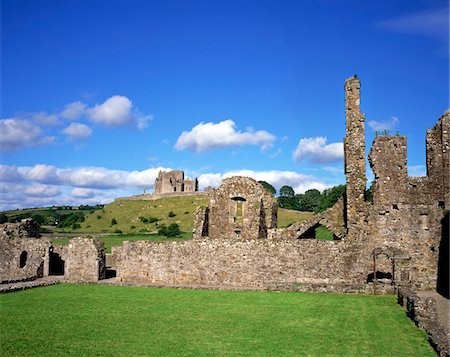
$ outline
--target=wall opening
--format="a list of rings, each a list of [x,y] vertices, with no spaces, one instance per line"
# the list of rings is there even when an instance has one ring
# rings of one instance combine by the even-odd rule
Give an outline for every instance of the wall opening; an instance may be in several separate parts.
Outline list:
[[[238,224],[242,223],[243,220],[245,215],[245,202],[246,202],[245,198],[241,197],[234,197],[230,200],[232,200],[232,206],[230,212],[232,215],[232,220],[233,222]]]
[[[449,236],[450,232],[449,224],[450,226],[449,217],[449,213],[447,210],[445,217],[441,221],[442,225],[441,238],[439,250],[438,266],[437,283],[437,292],[448,299],[449,299]]]
[[[377,269],[376,275],[377,283],[386,283],[391,284],[393,279],[392,273],[391,272],[387,272],[379,271]],[[373,283],[374,281],[374,274],[373,272],[367,275],[367,283]]]
[[[28,253],[26,251],[22,251],[22,253],[20,255],[19,262],[19,266],[20,268],[24,268],[26,264],[27,260]]]
[[[298,237],[298,239],[308,239],[327,240],[337,240],[338,238],[337,236],[326,227],[320,224],[316,224],[310,228]]]
[[[65,262],[58,253],[56,253],[51,250],[50,252],[49,261],[49,275],[64,275],[65,266]]]

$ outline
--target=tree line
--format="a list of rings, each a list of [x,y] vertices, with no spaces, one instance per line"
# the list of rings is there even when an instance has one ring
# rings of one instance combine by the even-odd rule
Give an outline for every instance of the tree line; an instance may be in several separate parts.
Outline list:
[[[335,186],[322,192],[316,189],[307,190],[304,194],[296,194],[292,187],[285,185],[280,188],[277,199],[279,207],[287,209],[313,212],[317,213],[322,212],[331,207],[344,195],[346,185],[341,185]],[[276,195],[276,189],[271,185],[264,181],[258,181],[266,190],[274,196]]]

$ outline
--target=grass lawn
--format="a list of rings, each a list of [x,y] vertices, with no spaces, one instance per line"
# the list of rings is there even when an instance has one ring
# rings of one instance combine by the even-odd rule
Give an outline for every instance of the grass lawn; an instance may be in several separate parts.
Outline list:
[[[163,236],[155,234],[124,234],[110,235],[95,237],[104,243],[106,253],[111,253],[111,247],[121,245],[124,241],[128,241],[149,240],[158,242],[177,241],[192,239],[192,232],[184,232],[179,236],[170,238]],[[51,240],[54,245],[67,245],[72,238],[66,237],[61,238],[55,238]]]
[[[428,344],[426,334],[415,326],[396,303],[394,296],[351,295],[327,294],[212,291],[172,289],[155,289],[98,285],[58,285],[0,295],[0,351],[3,356],[168,356],[208,356],[215,355],[238,356],[412,356],[437,356]]]

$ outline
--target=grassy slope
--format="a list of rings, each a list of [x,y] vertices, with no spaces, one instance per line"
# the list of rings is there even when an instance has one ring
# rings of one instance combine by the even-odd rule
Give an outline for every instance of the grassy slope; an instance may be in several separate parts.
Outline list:
[[[179,196],[159,199],[152,201],[116,201],[93,213],[87,216],[85,221],[81,224],[81,228],[75,231],[84,232],[113,232],[117,229],[125,233],[136,233],[144,231],[147,232],[156,232],[158,229],[156,225],[178,223],[182,231],[191,233],[195,216],[195,211],[198,206],[207,204],[208,200],[206,196]],[[139,217],[155,217],[162,220],[151,224],[141,222]],[[168,217],[169,211],[173,211],[177,215],[174,217]],[[113,218],[117,221],[117,225],[110,225]],[[68,229],[64,231],[72,232],[74,230]]]
[[[428,344],[426,334],[415,326],[396,303],[394,296],[251,292],[212,291],[118,287],[101,285],[59,285],[0,295],[0,350],[4,356],[26,355],[31,356],[137,356],[207,356],[216,355],[239,356],[418,356],[436,356]]]
[[[143,233],[157,232],[157,225],[165,224],[178,223],[182,231],[187,232],[192,231],[196,208],[201,205],[208,205],[208,198],[205,196],[181,196],[164,198],[153,201],[118,201],[105,206],[102,210],[98,210],[91,214],[87,215],[86,220],[80,224],[81,228],[74,231],[70,228],[58,231],[95,233],[104,232],[113,232],[117,229],[125,233],[134,233],[145,232]],[[286,227],[294,222],[309,219],[313,213],[288,210],[280,208],[278,212],[278,227]],[[139,217],[155,217],[161,220],[152,224],[140,222]],[[168,217],[169,211],[173,211],[177,215],[174,217]],[[117,225],[110,225],[113,218],[117,221]]]
[[[313,217],[313,213],[311,212],[307,212],[291,210],[280,208],[278,210],[278,227],[281,228],[288,227],[291,223],[307,220]]]

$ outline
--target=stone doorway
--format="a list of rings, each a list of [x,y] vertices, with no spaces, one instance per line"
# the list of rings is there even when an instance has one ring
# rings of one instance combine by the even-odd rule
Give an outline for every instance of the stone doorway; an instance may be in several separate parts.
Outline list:
[[[59,253],[53,252],[52,248],[51,247],[49,254],[49,275],[64,275],[65,273],[65,262],[61,257]]]

